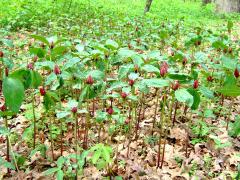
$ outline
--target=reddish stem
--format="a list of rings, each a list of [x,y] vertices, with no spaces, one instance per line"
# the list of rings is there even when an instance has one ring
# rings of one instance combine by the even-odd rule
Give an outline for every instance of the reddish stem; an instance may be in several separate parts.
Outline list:
[[[164,160],[165,150],[166,143],[166,139],[165,137],[163,150],[162,156],[160,169],[162,169]]]

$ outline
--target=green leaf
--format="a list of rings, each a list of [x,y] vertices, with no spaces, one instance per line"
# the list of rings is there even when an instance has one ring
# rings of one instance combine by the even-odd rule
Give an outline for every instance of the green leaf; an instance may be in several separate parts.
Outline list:
[[[198,107],[200,103],[200,95],[199,94],[195,89],[191,88],[187,90],[193,97],[194,102],[193,103],[191,107],[192,110],[196,110]]]
[[[16,78],[14,79],[19,79],[23,84],[25,89],[28,89],[30,87],[32,80],[31,74],[30,70],[22,69],[20,69],[15,71],[8,77]]]
[[[31,47],[29,50],[31,54],[33,54],[39,57],[40,58],[41,58],[45,57],[46,53],[46,51],[44,49],[40,48],[35,48]]]
[[[47,110],[48,110],[53,106],[55,105],[56,101],[60,100],[59,99],[56,93],[48,91],[47,91],[44,97],[44,102],[43,103],[46,109]]]
[[[141,83],[147,85],[149,87],[151,87],[160,88],[169,86],[169,82],[168,80],[160,79],[145,79],[141,81]]]
[[[107,119],[107,113],[100,110],[98,110],[96,116],[96,120],[98,123],[102,122]]]
[[[116,82],[115,82],[110,86],[111,87],[106,90],[109,92],[110,92],[110,91],[122,88],[128,86],[128,84],[124,82],[118,81]]]
[[[113,50],[118,49],[119,46],[117,42],[113,40],[109,39],[105,42],[107,43],[104,45],[108,48],[112,49]]]
[[[187,75],[189,74],[177,73],[169,73],[168,76],[170,79],[177,80],[181,82],[187,82],[191,80],[192,79],[191,76]]]
[[[99,80],[104,79],[105,74],[101,71],[97,70],[91,70],[93,71],[89,71],[87,74],[87,76],[91,75],[92,76],[94,80]]]
[[[176,91],[175,92],[175,96],[178,101],[181,102],[185,103],[190,107],[192,106],[194,101],[193,96],[189,93],[187,89],[180,89]]]
[[[149,64],[147,64],[143,66],[142,69],[147,72],[150,73],[154,73],[152,72],[157,73],[159,74],[160,70],[154,66]]]
[[[62,54],[67,50],[67,46],[58,46],[56,47],[52,50],[51,55],[53,57],[60,55],[64,55]]]
[[[234,75],[232,74],[227,74],[224,80],[223,86],[230,86],[235,85],[237,81]]]
[[[15,167],[12,163],[8,162],[5,160],[0,156],[0,167],[3,166],[6,168],[8,168],[13,170],[17,169]]]
[[[47,176],[48,175],[54,174],[55,172],[59,171],[59,168],[57,167],[53,167],[55,168],[51,168],[43,172],[43,175]]]
[[[229,131],[230,136],[234,137],[238,137],[240,134],[240,116],[238,116],[240,115],[236,116],[235,121],[234,123],[231,123],[231,129]]]
[[[240,87],[236,86],[237,85],[233,85],[231,86],[225,86],[217,90],[217,91],[221,93],[225,96],[236,97],[240,95]]]
[[[206,87],[202,86],[198,88],[200,89],[199,90],[206,98],[210,98],[210,99],[214,98],[214,94],[213,91],[212,91]]]
[[[57,176],[56,174],[57,180],[63,180],[64,176],[64,174],[62,170],[58,170],[60,171],[57,171]]]
[[[66,117],[70,115],[71,113],[68,111],[59,111],[61,112],[57,112],[56,115],[58,119],[61,119]]]
[[[9,108],[12,111],[16,113],[18,112],[23,101],[24,97],[24,87],[21,81],[17,79],[9,77],[8,77],[4,79],[3,84],[3,92],[5,99],[6,104]]]
[[[232,31],[231,30],[233,27],[233,22],[230,20],[229,19],[227,25],[228,31]]]
[[[30,36],[36,40],[38,40],[45,44],[49,46],[50,45],[48,41],[45,37],[38,35],[32,35]]]
[[[223,66],[224,67],[231,70],[235,70],[235,69],[237,65],[237,63],[238,61],[234,59],[228,58],[230,57],[223,56],[221,60],[222,60]]]
[[[64,163],[65,159],[63,156],[60,156],[57,161],[57,166],[60,170],[61,169]]]
[[[6,136],[10,134],[9,130],[5,127],[4,126],[0,126],[0,135]]]
[[[42,79],[41,75],[36,71],[31,71],[31,75],[32,79],[31,77],[32,81],[31,86],[36,89],[41,85]]]

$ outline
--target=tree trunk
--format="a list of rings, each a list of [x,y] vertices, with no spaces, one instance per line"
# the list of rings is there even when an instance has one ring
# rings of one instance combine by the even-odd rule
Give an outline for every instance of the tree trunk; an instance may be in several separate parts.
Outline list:
[[[153,0],[147,0],[146,3],[145,9],[144,12],[145,13],[149,12],[151,5]]]
[[[240,0],[216,0],[216,11],[219,13],[225,13],[236,12],[240,12]]]
[[[210,1],[212,0],[202,0],[202,4],[205,5],[212,2]]]

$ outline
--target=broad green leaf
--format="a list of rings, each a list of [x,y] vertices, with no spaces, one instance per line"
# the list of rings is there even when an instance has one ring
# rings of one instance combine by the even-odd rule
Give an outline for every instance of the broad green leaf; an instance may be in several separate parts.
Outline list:
[[[40,74],[36,71],[31,71],[31,78],[32,76],[31,80],[32,78],[31,86],[36,89],[40,86],[42,82],[42,78]]]
[[[230,136],[235,137],[236,137],[240,136],[240,116],[238,116],[240,115],[236,116],[235,121],[234,123],[231,123],[231,129],[229,131]]]
[[[58,170],[59,172],[59,168],[57,167],[53,167],[55,168],[51,168],[43,172],[43,173],[45,176],[53,174],[57,172]]]
[[[62,170],[58,170],[60,171],[57,171],[57,176],[56,174],[57,180],[63,180],[64,176],[64,172]]]
[[[116,49],[119,47],[118,43],[115,41],[110,39],[109,38],[106,42],[105,46],[108,48],[115,50]]]
[[[214,93],[209,89],[207,87],[202,86],[198,88],[200,89],[199,90],[206,98],[210,98],[210,99],[214,98]]]
[[[169,73],[168,76],[170,79],[177,80],[181,82],[187,82],[191,80],[192,79],[191,76],[187,75],[189,74],[177,73]]]
[[[36,40],[38,40],[45,44],[49,46],[50,45],[48,40],[44,37],[39,35],[32,35],[30,36]]]
[[[160,88],[169,86],[169,82],[168,80],[160,79],[145,79],[140,82],[148,86],[149,87]]]
[[[62,156],[60,156],[57,161],[57,166],[60,170],[61,169],[65,161],[65,158]]]
[[[105,75],[102,71],[96,70],[91,70],[93,71],[89,71],[87,74],[87,76],[91,76],[90,75],[94,78],[93,79],[99,80],[104,79]]]
[[[237,63],[238,61],[234,59],[228,58],[230,57],[223,56],[221,60],[222,60],[223,66],[224,67],[231,70],[235,70],[235,69],[237,65]]]
[[[240,96],[240,87],[236,86],[237,85],[234,85],[230,86],[225,86],[219,89],[216,90],[221,93],[225,96],[235,97]]]
[[[152,65],[148,64],[147,64],[143,66],[142,69],[147,72],[150,73],[154,73],[152,72],[157,73],[159,74],[160,70],[156,67]]]
[[[194,89],[193,88],[189,88],[187,91],[193,96],[193,99],[194,101],[191,107],[192,110],[196,110],[198,107],[200,103],[200,96],[198,92]]]
[[[40,58],[46,57],[45,56],[47,52],[43,49],[41,48],[35,48],[31,47],[29,50],[31,54],[33,54],[39,57]]]
[[[23,84],[25,89],[27,89],[31,86],[32,80],[32,78],[30,70],[22,69],[20,69],[15,71],[8,77],[16,78],[14,79],[19,79]]]
[[[13,170],[17,169],[15,167],[12,163],[8,162],[5,160],[0,156],[0,167],[3,166],[6,168],[8,168]]]
[[[54,48],[51,52],[51,56],[54,57],[59,55],[63,55],[63,53],[67,50],[67,46],[58,46]]]
[[[24,97],[24,87],[21,81],[17,79],[10,77],[8,77],[4,79],[3,84],[3,92],[5,99],[6,104],[9,108],[12,111],[16,113],[18,112],[23,101]]]
[[[229,19],[227,25],[228,31],[232,31],[231,30],[233,27],[233,22],[230,20]]]
[[[194,101],[193,96],[189,93],[187,89],[180,89],[176,91],[175,92],[175,96],[178,101],[181,102],[185,103],[190,107],[192,106]]]
[[[64,118],[70,115],[71,113],[68,111],[60,111],[56,113],[57,118],[60,119]]]
[[[96,120],[98,123],[102,122],[107,119],[107,113],[103,111],[99,110],[98,109],[96,116]]]

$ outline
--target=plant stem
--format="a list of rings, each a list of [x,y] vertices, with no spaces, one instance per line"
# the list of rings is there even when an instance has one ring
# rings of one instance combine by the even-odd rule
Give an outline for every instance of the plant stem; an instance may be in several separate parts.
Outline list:
[[[33,120],[34,130],[33,145],[33,149],[37,148],[36,147],[36,134],[37,130],[36,121],[35,106],[35,98],[33,92],[32,95],[32,109],[33,113],[32,111],[33,114],[33,118],[34,122]]]
[[[163,97],[162,95],[163,99],[163,103],[161,111],[161,121],[159,133],[159,146],[161,146],[161,141],[162,131],[164,123],[164,119],[165,115],[164,117],[165,110],[166,100],[165,92],[163,89]],[[158,158],[157,168],[160,167],[161,169],[160,164],[160,153],[161,147],[159,147]],[[162,155],[163,157],[163,154]]]
[[[76,170],[76,180],[78,176],[78,132],[77,134],[78,130],[78,119],[77,114],[74,114],[75,122],[75,144],[76,158],[77,165]]]
[[[60,121],[60,125],[61,137],[61,157],[63,154],[63,132],[62,121]]]
[[[233,106],[234,102],[233,99],[230,105],[230,108],[229,113],[227,119],[226,131],[227,129],[228,131],[229,124],[231,113]]]
[[[162,169],[164,160],[165,151],[166,141],[166,137],[164,140],[164,144],[162,156],[161,162],[160,169]]]
[[[153,121],[151,135],[153,135],[154,131],[155,124],[156,122],[156,118],[158,107],[158,105],[160,93],[158,93],[158,89],[156,89],[157,99],[155,106],[154,118]]]
[[[17,170],[18,173],[19,171],[19,170],[15,156],[13,152],[13,149],[11,145],[10,139],[8,136],[9,144],[9,148],[11,152],[15,166]]]
[[[10,147],[9,138],[7,134],[6,139],[6,144],[7,148],[6,157],[7,162],[10,162],[10,152],[9,154],[10,150]],[[7,117],[3,118],[5,119],[5,126],[7,130],[8,128],[8,122]],[[7,168],[8,174],[10,174],[10,170],[11,169]]]
[[[176,119],[176,115],[178,107],[178,102],[175,103],[174,111],[174,115],[172,121],[172,128],[174,126]]]
[[[52,114],[49,116],[51,116],[50,119],[50,131],[49,129],[50,133],[50,137],[51,145],[52,159],[54,162],[54,144],[52,134]]]
[[[158,134],[160,134],[158,148],[158,155],[157,160],[158,158],[157,163],[157,169],[160,165],[160,161],[161,149],[161,132]]]

